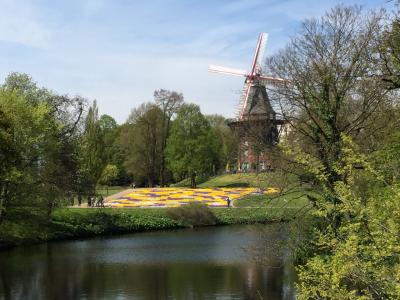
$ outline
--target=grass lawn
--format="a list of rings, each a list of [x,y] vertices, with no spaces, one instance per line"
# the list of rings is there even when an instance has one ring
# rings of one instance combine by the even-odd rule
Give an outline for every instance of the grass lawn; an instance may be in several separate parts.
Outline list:
[[[198,178],[198,187],[204,188],[223,187],[252,187],[263,188],[274,187],[281,188],[285,185],[289,184],[295,180],[294,176],[283,174],[280,172],[263,172],[261,173],[246,173],[226,174],[214,176],[206,179]],[[181,187],[186,187],[190,186],[190,182],[186,179],[172,186]]]
[[[247,173],[225,174],[211,177],[198,184],[198,188],[229,187],[260,187],[265,188],[274,187],[280,189],[281,193],[261,195],[250,195],[233,201],[236,208],[254,207],[264,208],[278,212],[283,212],[289,209],[300,209],[310,204],[306,196],[308,194],[316,195],[309,186],[295,187],[296,183],[296,177],[278,172],[264,172],[262,173]],[[178,186],[186,186],[190,183],[184,180],[176,185]]]
[[[97,186],[96,190],[96,194],[101,195],[104,197],[105,197],[118,193],[122,191],[131,188],[128,186],[114,186],[108,187],[108,191],[107,192],[107,187],[103,186]]]
[[[248,207],[255,207],[272,209],[283,210],[288,208],[293,209],[300,209],[310,204],[307,198],[307,194],[315,197],[317,196],[315,192],[308,188],[296,188],[289,192],[285,192],[272,194],[258,195],[252,195],[241,198],[234,201],[234,205],[239,208]]]

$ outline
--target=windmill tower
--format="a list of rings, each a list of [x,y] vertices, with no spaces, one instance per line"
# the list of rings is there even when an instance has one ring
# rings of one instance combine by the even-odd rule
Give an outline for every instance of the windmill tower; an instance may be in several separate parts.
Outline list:
[[[267,84],[271,84],[284,83],[284,79],[274,77],[264,74],[262,66],[267,38],[267,33],[260,33],[251,67],[249,73],[243,70],[213,65],[209,66],[209,72],[245,77],[244,85],[242,90],[237,117],[228,124],[239,136],[238,163],[237,169],[241,171],[254,170],[263,170],[268,168],[270,164],[270,160],[266,150],[278,143],[278,129],[284,124],[283,120],[277,118],[276,113],[271,106],[265,86]]]

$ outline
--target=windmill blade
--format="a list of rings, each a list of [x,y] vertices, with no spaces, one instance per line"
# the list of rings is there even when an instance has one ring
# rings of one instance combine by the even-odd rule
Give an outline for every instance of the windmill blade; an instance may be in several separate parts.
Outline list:
[[[256,72],[257,68],[261,68],[261,65],[262,61],[265,51],[265,47],[267,42],[268,34],[266,33],[260,33],[256,47],[256,48],[252,63],[251,71],[250,75],[254,76]]]
[[[268,38],[268,33],[261,33],[260,36],[261,41],[260,43],[260,47],[258,55],[256,59],[256,68],[259,68],[261,71],[262,69],[265,56],[265,51]]]
[[[238,111],[237,116],[238,120],[241,116],[243,107],[246,99],[246,95],[249,88],[249,84],[246,82],[245,82],[241,91],[239,102],[237,108],[238,106]]]
[[[243,70],[232,68],[215,65],[210,65],[208,69],[209,72],[216,73],[226,74],[231,75],[245,77],[247,76],[247,72]]]
[[[265,83],[282,83],[287,82],[289,81],[282,78],[270,76],[265,75],[261,75],[260,77],[259,75],[259,79],[263,81]]]
[[[239,119],[242,120],[248,102],[250,87],[251,89],[251,83],[249,83],[245,82],[242,92],[241,98],[240,101],[240,106],[241,104]]]

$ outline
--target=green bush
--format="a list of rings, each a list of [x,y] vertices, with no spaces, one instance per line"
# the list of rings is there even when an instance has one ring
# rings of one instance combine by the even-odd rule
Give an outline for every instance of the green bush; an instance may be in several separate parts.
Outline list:
[[[211,209],[207,206],[203,204],[194,202],[188,205],[168,209],[167,214],[170,218],[177,221],[182,224],[190,226],[201,226],[214,225],[217,223],[217,219],[215,215]]]

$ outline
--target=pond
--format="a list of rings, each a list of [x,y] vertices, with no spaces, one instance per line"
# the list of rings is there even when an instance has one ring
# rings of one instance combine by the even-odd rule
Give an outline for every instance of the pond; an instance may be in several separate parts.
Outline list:
[[[249,225],[243,226],[206,227],[196,229],[150,232],[75,241],[56,242],[17,248],[0,252],[0,299],[270,299],[295,299],[293,283],[295,276],[287,251],[280,244],[285,234],[280,225]]]

